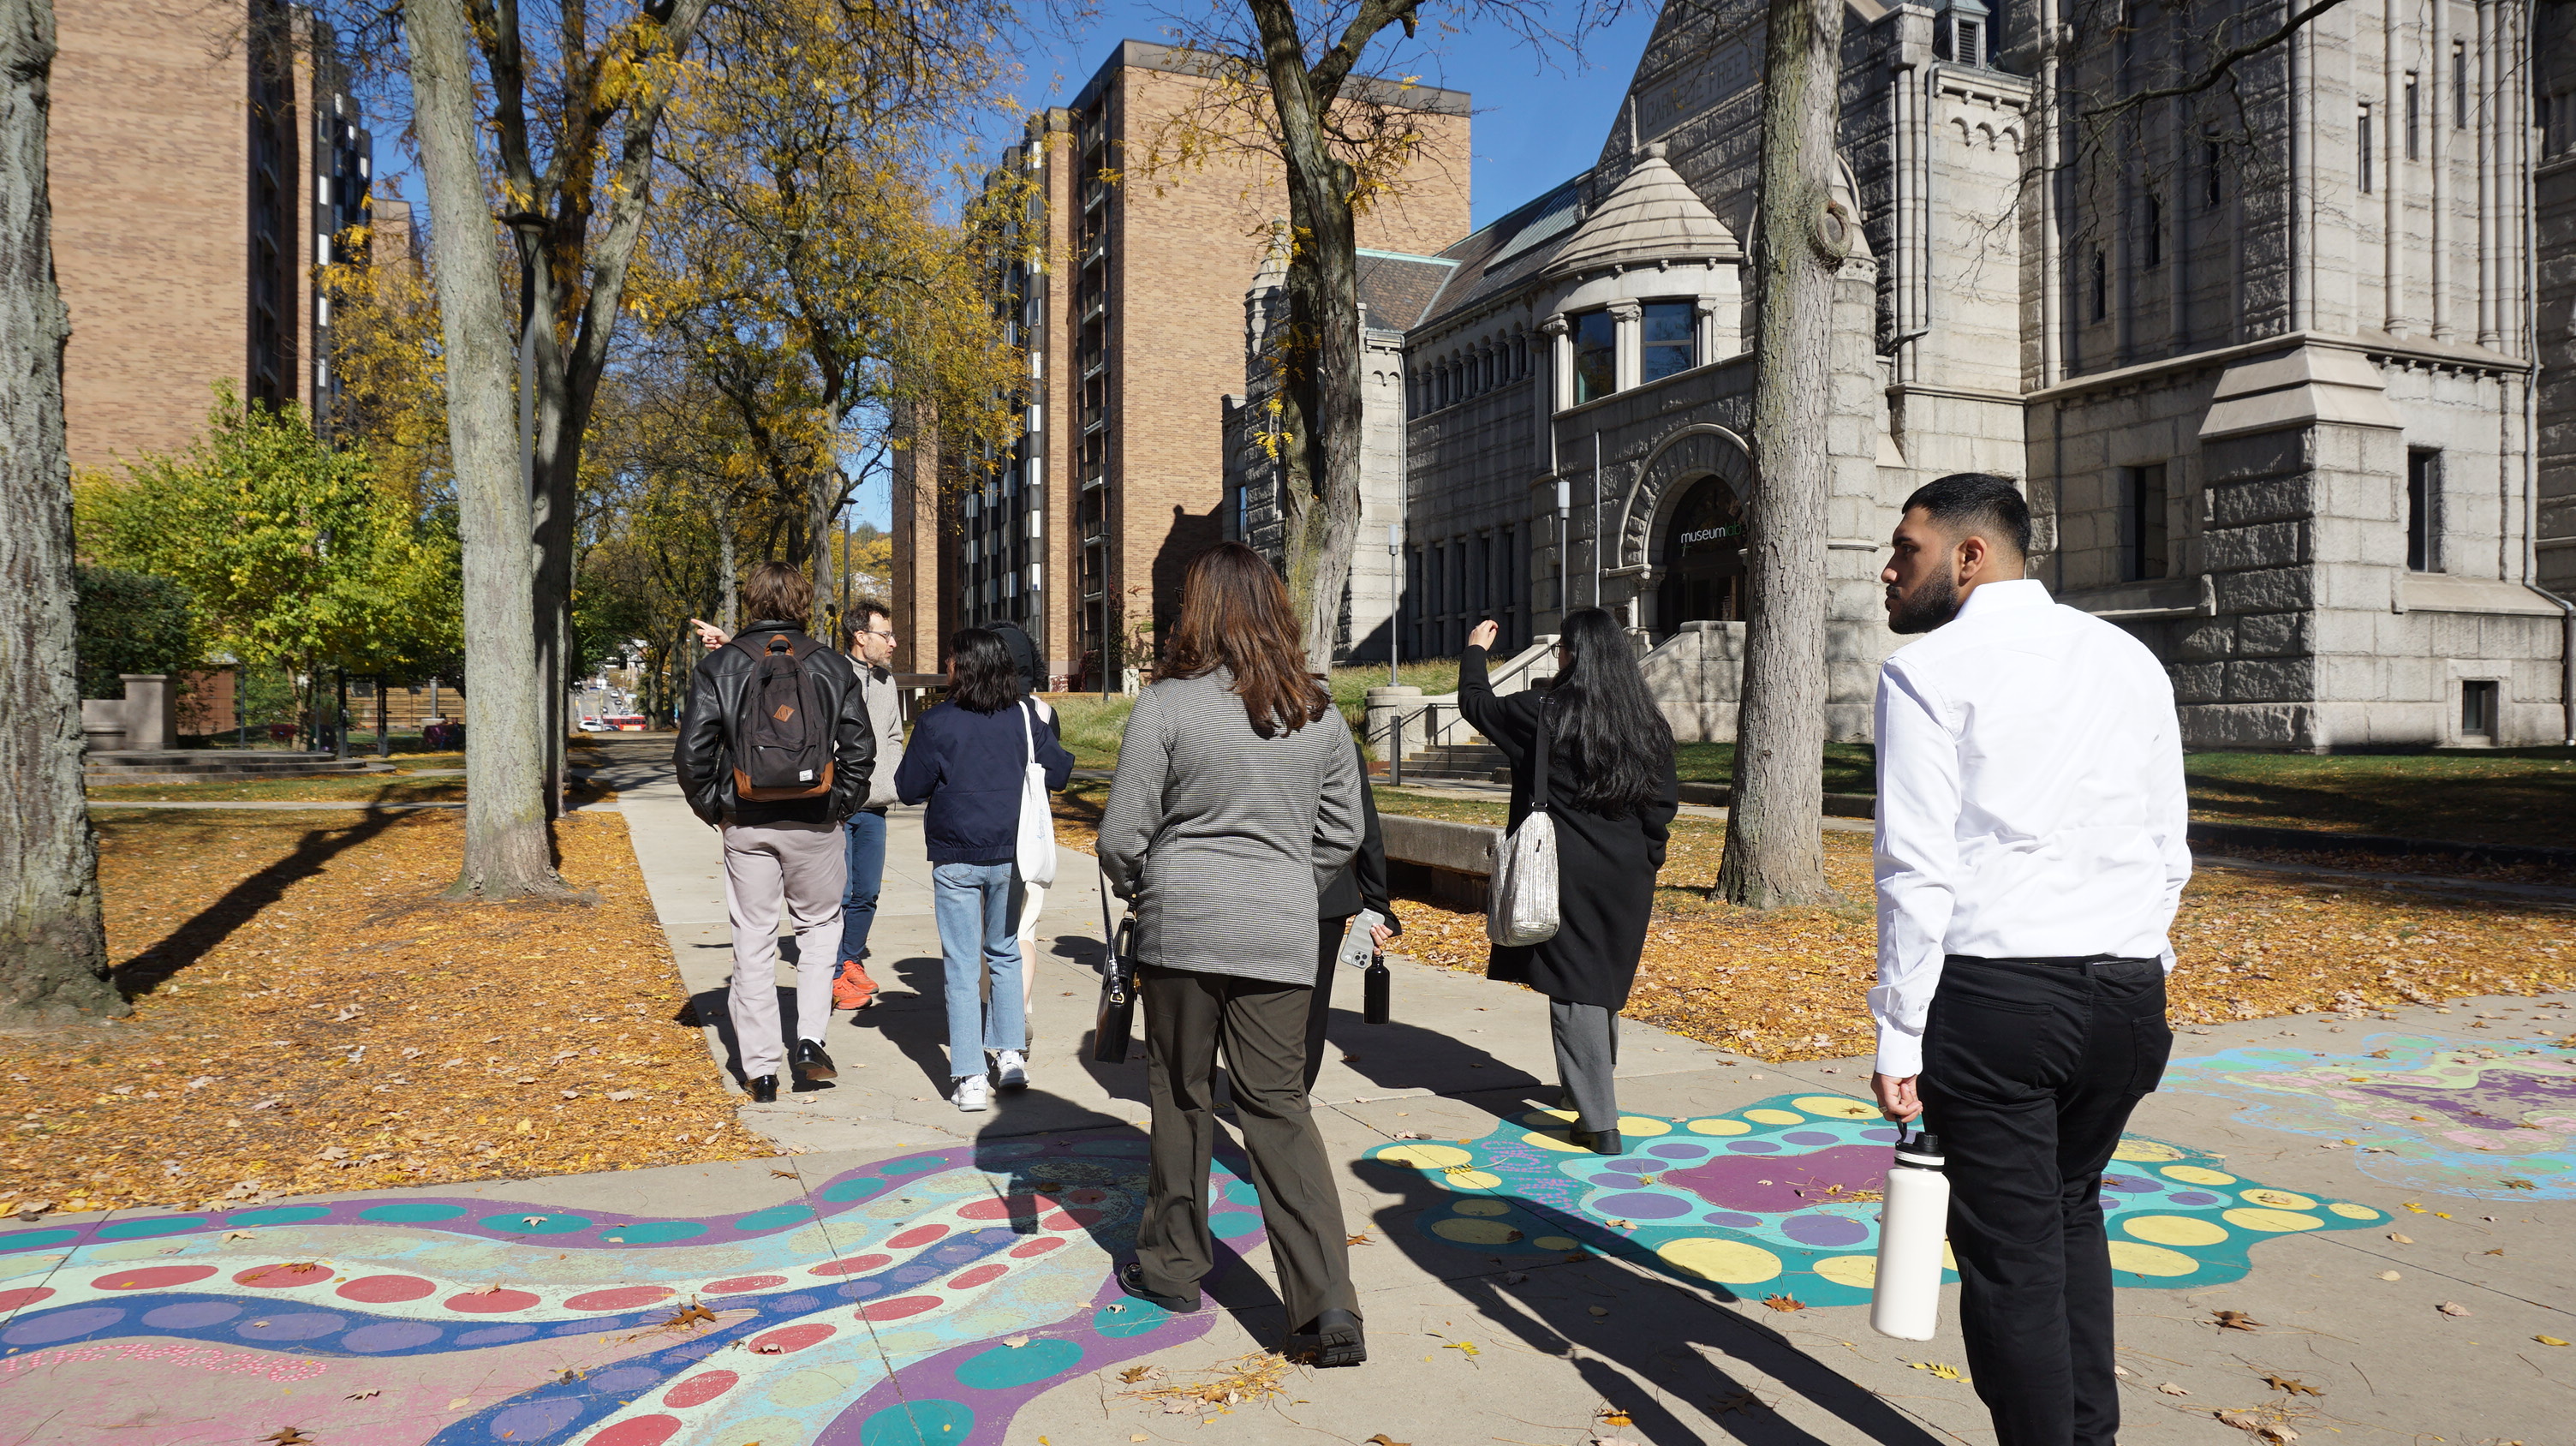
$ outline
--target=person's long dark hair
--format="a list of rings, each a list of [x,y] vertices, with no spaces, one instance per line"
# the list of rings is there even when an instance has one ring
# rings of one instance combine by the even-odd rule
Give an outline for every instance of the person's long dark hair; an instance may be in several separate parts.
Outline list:
[[[1188,566],[1183,583],[1181,612],[1166,656],[1166,677],[1199,678],[1221,666],[1231,674],[1231,688],[1241,699],[1254,732],[1265,739],[1321,719],[1330,707],[1330,696],[1310,672],[1291,599],[1278,573],[1259,554],[1239,543],[1225,542],[1200,553]]]
[[[1583,812],[1616,818],[1657,799],[1672,764],[1674,743],[1670,726],[1652,701],[1630,642],[1609,612],[1589,607],[1569,614],[1562,622],[1559,642],[1567,661],[1549,692],[1546,708],[1552,736],[1551,798]]]
[[[963,709],[989,715],[1013,704],[1021,694],[1020,676],[1004,640],[993,631],[972,626],[953,633],[948,641],[954,677],[947,699]]]

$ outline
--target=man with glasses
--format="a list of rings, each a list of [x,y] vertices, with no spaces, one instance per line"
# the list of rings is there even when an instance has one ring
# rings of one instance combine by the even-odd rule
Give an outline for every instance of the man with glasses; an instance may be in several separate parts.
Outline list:
[[[871,725],[879,761],[861,807],[844,823],[847,873],[840,949],[832,989],[832,1006],[856,1011],[874,1006],[877,986],[862,966],[881,888],[885,850],[887,808],[898,801],[893,782],[903,747],[900,699],[889,668],[896,648],[890,604],[878,598],[860,598],[841,625],[841,647],[858,669],[864,706]],[[691,622],[710,652],[730,641],[723,629],[693,618]]]

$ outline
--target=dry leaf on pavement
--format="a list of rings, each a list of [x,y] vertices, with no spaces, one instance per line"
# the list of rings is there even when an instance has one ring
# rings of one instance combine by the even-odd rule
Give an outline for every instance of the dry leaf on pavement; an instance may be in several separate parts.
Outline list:
[[[1761,1304],[1775,1311],[1784,1312],[1798,1311],[1807,1308],[1805,1303],[1789,1295],[1775,1293],[1764,1298]]]
[[[2211,1322],[2223,1329],[2254,1333],[2261,1327],[2262,1323],[2243,1311],[2222,1309],[2213,1312]]]
[[[2473,1313],[2469,1308],[2454,1301],[2446,1301],[2439,1304],[2436,1308],[2442,1314],[2453,1317],[2467,1317]]]
[[[2175,1396],[2189,1396],[2191,1392],[2176,1383],[2169,1381],[2161,1384],[2156,1388],[2159,1392]]]

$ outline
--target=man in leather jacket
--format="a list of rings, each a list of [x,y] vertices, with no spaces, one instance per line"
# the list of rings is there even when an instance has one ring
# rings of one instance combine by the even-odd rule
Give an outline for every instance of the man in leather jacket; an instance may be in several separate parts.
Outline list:
[[[855,669],[845,656],[828,646],[813,646],[795,622],[811,609],[811,583],[791,566],[773,561],[755,568],[743,591],[746,607],[757,618],[737,638],[757,650],[775,633],[794,639],[833,724],[832,781],[827,795],[776,802],[744,800],[737,795],[729,733],[758,663],[743,647],[715,648],[695,668],[674,754],[678,781],[694,814],[722,832],[734,955],[729,1007],[742,1067],[754,1103],[772,1103],[786,1049],[781,1033],[775,977],[778,953],[775,935],[782,907],[794,925],[798,947],[797,1040],[791,1062],[798,1080],[828,1080],[838,1074],[824,1048],[847,868],[839,826],[868,797],[876,747]]]

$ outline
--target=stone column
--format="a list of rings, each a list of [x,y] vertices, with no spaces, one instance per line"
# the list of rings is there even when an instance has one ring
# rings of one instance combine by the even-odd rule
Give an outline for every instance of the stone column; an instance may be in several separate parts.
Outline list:
[[[1607,306],[1615,324],[1615,390],[1623,392],[1639,385],[1642,378],[1642,314],[1640,304],[1633,300],[1618,300]]]
[[[1566,317],[1560,313],[1546,317],[1540,330],[1549,338],[1547,392],[1552,400],[1550,415],[1573,406],[1573,360],[1570,327]]]
[[[1423,742],[1421,721],[1416,720],[1408,725],[1403,739],[1390,745],[1389,732],[1396,718],[1416,712],[1421,706],[1422,689],[1411,686],[1375,686],[1366,691],[1365,740],[1375,757],[1388,762],[1397,752],[1410,750]]]
[[[120,674],[125,689],[124,708],[127,749],[161,750],[176,748],[176,721],[171,700],[171,678],[167,675]]]

